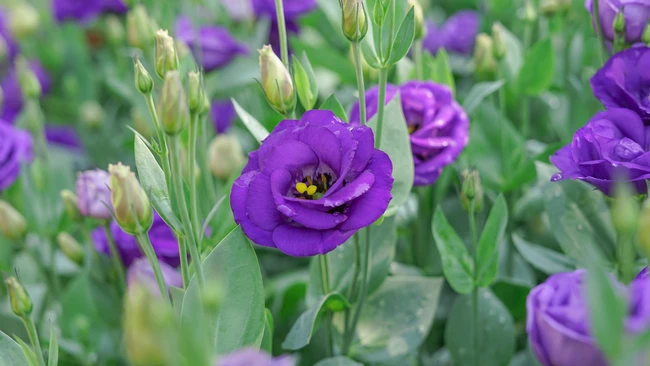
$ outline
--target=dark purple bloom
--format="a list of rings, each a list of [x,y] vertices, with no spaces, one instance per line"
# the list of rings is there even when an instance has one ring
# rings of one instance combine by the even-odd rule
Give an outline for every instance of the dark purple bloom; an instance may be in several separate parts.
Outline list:
[[[647,192],[645,180],[650,178],[650,127],[646,127],[636,113],[627,109],[613,108],[597,114],[583,127],[575,133],[572,143],[562,148],[550,157],[551,162],[561,171],[552,177],[553,182],[568,179],[581,180],[593,185],[608,195],[613,194],[613,189],[617,180],[621,180],[629,182],[639,194]]]
[[[9,28],[8,21],[8,17],[5,11],[0,7],[0,37],[4,42],[7,48],[7,58],[10,62],[13,61],[18,52],[18,46]]]
[[[215,26],[203,26],[196,29],[192,24],[189,18],[181,17],[176,24],[176,34],[179,39],[186,43],[192,51],[195,58],[204,68],[208,72],[226,65],[239,55],[247,54],[247,48],[233,37],[226,28]]]
[[[606,39],[610,41],[614,41],[615,32],[613,28],[613,22],[618,12],[622,9],[624,13],[625,22],[626,42],[630,44],[641,42],[641,37],[650,17],[650,0],[599,0],[598,6],[601,31]],[[586,0],[585,4],[586,9],[593,14],[593,0]]]
[[[222,101],[214,101],[211,106],[211,110],[210,113],[212,118],[213,124],[217,133],[221,134],[226,132],[231,126],[236,116],[236,114],[232,102],[228,100]]]
[[[100,0],[101,8],[101,12],[120,14],[125,13],[128,11],[128,7],[124,4],[122,0]]]
[[[120,0],[52,0],[53,12],[57,21],[61,22],[67,20],[75,20],[84,23],[90,21],[100,14],[106,12],[121,14],[127,11],[128,7]]]
[[[263,246],[274,247],[291,256],[309,256],[328,253],[342,244],[358,230],[375,222],[385,211],[391,198],[392,178],[392,163],[387,154],[374,148],[374,136],[372,130],[365,126],[352,126],[341,121],[330,111],[312,110],[305,113],[300,120],[283,120],[262,143],[259,149],[249,154],[249,160],[242,173],[233,185],[230,199],[235,220],[253,242]]]
[[[176,268],[180,263],[178,243],[173,231],[154,210],[153,224],[148,234],[155,252],[159,259]],[[110,230],[124,264],[128,267],[136,259],[143,256],[135,237],[124,232],[115,221],[111,222]],[[110,248],[103,228],[96,228],[92,233],[92,238],[98,251],[106,254],[110,254]]]
[[[220,358],[215,366],[291,366],[295,365],[293,358],[289,356],[282,356],[274,358],[264,351],[252,348],[243,348]]]
[[[22,109],[23,103],[22,93],[19,82],[17,72],[12,68],[0,83],[3,93],[4,101],[2,104],[2,112],[0,118],[11,123],[13,123]],[[36,61],[30,61],[30,67],[41,84],[42,94],[48,93],[51,87],[51,81],[49,76],[43,67]]]
[[[22,130],[18,129],[12,125],[0,120],[0,191],[2,191],[10,186],[17,178],[20,172],[22,164],[30,162],[33,158],[33,142],[30,134]]]
[[[468,10],[458,12],[447,20],[441,27],[432,22],[426,22],[427,32],[423,42],[423,47],[431,53],[436,54],[439,48],[445,48],[448,52],[466,55],[473,51],[475,39],[480,27],[480,16],[478,12]]]
[[[78,199],[77,207],[82,216],[90,217],[101,220],[107,220],[112,219],[110,182],[110,176],[108,172],[98,169],[78,173],[76,184],[76,192]]]
[[[70,126],[60,125],[50,125],[45,125],[45,136],[48,143],[75,150],[79,150],[82,146],[82,144],[79,136],[74,128]]]
[[[469,137],[469,120],[463,109],[454,99],[448,87],[431,82],[411,81],[399,87],[392,85],[387,85],[386,104],[400,91],[402,107],[409,130],[415,168],[414,185],[429,185],[435,182],[445,166],[453,163],[467,144]],[[374,87],[366,92],[367,117],[369,119],[377,113],[378,103],[378,87]],[[350,116],[351,123],[359,124],[359,107],[358,102],[353,106]]]
[[[143,284],[149,288],[152,293],[157,294],[159,293],[154,271],[148,259],[143,257],[136,260],[129,266],[127,273],[127,282],[128,286],[132,286],[135,283]],[[183,283],[182,277],[178,272],[178,271],[164,262],[159,262],[162,274],[167,287],[176,287],[183,288]]]
[[[635,111],[648,125],[650,122],[650,47],[634,47],[618,53],[611,57],[607,62],[591,79],[591,84],[594,94],[603,104],[607,108],[626,108]]]

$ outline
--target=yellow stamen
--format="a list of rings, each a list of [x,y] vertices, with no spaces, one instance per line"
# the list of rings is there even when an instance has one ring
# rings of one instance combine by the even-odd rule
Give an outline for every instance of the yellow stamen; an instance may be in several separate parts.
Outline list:
[[[307,185],[306,184],[302,182],[298,182],[295,187],[297,191],[301,194],[307,191],[308,189]]]
[[[327,182],[326,178],[324,174],[321,174],[321,179],[323,183],[324,190],[327,191],[328,187],[327,186]]]
[[[310,195],[310,196],[315,194],[317,190],[317,187],[314,185],[309,185],[311,186],[307,187],[307,194]]]

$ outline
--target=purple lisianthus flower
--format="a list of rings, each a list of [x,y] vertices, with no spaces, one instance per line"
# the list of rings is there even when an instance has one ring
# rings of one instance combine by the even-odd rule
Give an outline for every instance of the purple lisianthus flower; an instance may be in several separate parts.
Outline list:
[[[616,180],[628,181],[638,194],[646,193],[647,189],[645,180],[650,178],[650,127],[646,127],[637,114],[630,110],[619,108],[612,108],[597,114],[583,127],[575,133],[572,143],[562,148],[550,157],[550,161],[561,171],[552,177],[552,181],[571,179],[584,181],[596,187],[606,194],[612,195]]]
[[[30,162],[33,158],[33,142],[30,134],[13,126],[5,121],[0,120],[0,192],[12,185],[19,175],[22,164]]]
[[[179,39],[188,45],[192,51],[195,58],[203,67],[208,72],[226,65],[239,55],[247,54],[247,48],[233,37],[226,28],[215,26],[203,26],[195,29],[188,17],[180,17],[176,24],[176,34]]]
[[[469,54],[473,51],[475,39],[480,29],[480,14],[474,11],[468,10],[458,12],[449,18],[441,27],[430,21],[426,22],[427,32],[423,41],[423,47],[431,53],[435,55],[440,48],[444,48],[449,52],[465,55]]]
[[[610,41],[614,41],[615,32],[613,26],[614,19],[619,11],[623,10],[625,21],[625,38],[627,43],[631,44],[641,42],[642,35],[650,17],[650,0],[599,0],[598,7],[601,30],[605,38]],[[586,9],[593,14],[593,0],[586,0],[585,5]]]
[[[18,45],[11,32],[9,28],[8,21],[8,17],[4,9],[0,8],[0,38],[2,38],[7,48],[7,58],[10,62],[13,61],[18,52]]]
[[[214,101],[211,106],[211,110],[210,112],[212,119],[216,132],[220,134],[226,132],[231,126],[235,118],[236,114],[232,102],[228,100],[222,101]]]
[[[282,356],[274,358],[264,351],[252,348],[244,348],[224,356],[218,360],[215,366],[292,366],[296,364],[291,356]]]
[[[178,267],[180,261],[178,243],[173,231],[154,210],[154,217],[152,226],[148,234],[157,257],[173,267]],[[139,248],[137,241],[135,237],[123,231],[114,220],[110,226],[110,231],[113,237],[123,263],[128,266],[143,255]],[[102,227],[95,229],[92,233],[92,238],[98,251],[110,255],[110,248],[104,230]]]
[[[122,14],[127,12],[128,8],[122,0],[100,0],[100,6],[101,12],[109,13]]]
[[[120,14],[126,12],[129,8],[120,0],[52,0],[53,13],[57,21],[62,22],[66,20],[74,20],[83,23],[89,22],[90,21],[100,14],[107,12]]]
[[[81,215],[86,217],[90,217],[101,220],[107,220],[112,219],[110,182],[110,176],[108,172],[98,169],[78,173],[76,184],[76,192],[78,199],[77,207]]]
[[[159,293],[154,271],[148,259],[143,257],[135,260],[129,267],[127,273],[127,283],[129,287],[136,283],[143,284],[149,288],[152,292],[157,294]],[[178,272],[178,271],[166,263],[164,262],[159,262],[161,271],[166,285],[168,287],[174,287],[183,288],[183,283],[182,277]]]
[[[50,124],[45,126],[45,136],[48,143],[74,150],[79,150],[82,146],[80,138],[78,134],[74,128],[70,126],[58,125],[52,125]]]
[[[646,124],[650,124],[650,48],[644,46],[627,49],[612,56],[602,68],[597,71],[590,81],[594,94],[603,104],[607,108],[625,108],[633,110],[644,120]]]
[[[22,109],[23,103],[22,93],[19,82],[16,70],[12,68],[5,76],[0,83],[0,87],[2,88],[4,100],[2,104],[2,111],[0,118],[11,123],[13,123]],[[42,94],[47,94],[51,87],[51,81],[49,75],[41,65],[41,64],[36,61],[30,61],[30,68],[37,78],[41,86]]]
[[[254,243],[264,246],[274,247],[291,256],[310,256],[330,252],[343,243],[358,230],[375,222],[385,211],[391,198],[392,178],[392,163],[387,154],[374,148],[374,136],[372,130],[365,126],[352,126],[341,121],[330,111],[312,110],[305,113],[300,120],[283,120],[262,143],[259,149],[250,153],[249,160],[242,173],[233,185],[230,200],[235,220]]]
[[[400,91],[403,112],[409,129],[415,172],[414,184],[419,186],[432,184],[436,181],[444,167],[452,163],[463,150],[469,140],[469,120],[463,109],[454,99],[448,87],[432,82],[411,81],[399,87],[388,84],[386,95],[386,104]],[[369,119],[377,113],[378,103],[378,87],[374,87],[366,92],[367,118]],[[350,116],[351,124],[359,124],[359,106],[358,102],[353,106]]]

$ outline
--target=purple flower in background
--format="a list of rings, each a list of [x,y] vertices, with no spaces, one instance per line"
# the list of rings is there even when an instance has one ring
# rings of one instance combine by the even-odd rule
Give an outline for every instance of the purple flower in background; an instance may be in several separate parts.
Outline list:
[[[23,103],[22,93],[19,82],[17,73],[15,69],[11,69],[0,83],[3,93],[4,101],[2,104],[2,111],[0,118],[12,124],[22,109]],[[51,87],[51,81],[49,76],[43,67],[36,61],[30,61],[30,67],[41,84],[42,94],[48,93]]]
[[[243,348],[222,357],[218,361],[214,366],[291,366],[295,365],[293,358],[289,356],[282,356],[274,358],[264,351],[252,348]]]
[[[33,158],[33,142],[30,134],[17,128],[10,124],[0,120],[0,192],[12,185],[19,175],[22,164],[30,162]]]
[[[409,129],[415,172],[414,185],[429,185],[435,182],[444,168],[455,160],[467,144],[469,137],[469,120],[463,109],[454,99],[448,87],[431,82],[411,81],[399,87],[392,85],[387,85],[386,104],[400,91],[403,112]],[[378,101],[378,87],[374,87],[366,92],[367,117],[369,119],[377,113]],[[358,102],[353,106],[350,116],[351,124],[359,124],[359,107]]]
[[[591,79],[591,84],[594,94],[603,104],[607,108],[626,108],[635,111],[646,123],[650,125],[650,48],[644,46],[631,48],[618,53],[611,57],[607,62]]]
[[[203,26],[196,29],[187,17],[180,17],[176,24],[176,34],[179,39],[186,43],[192,51],[195,58],[204,68],[208,72],[226,65],[239,55],[247,54],[247,48],[241,44],[230,34],[226,28],[215,26]]]
[[[316,0],[283,0],[283,6],[287,33],[298,33],[299,29],[297,22],[298,17],[310,12],[316,8]],[[253,10],[256,16],[260,18],[271,18],[271,25],[269,37],[269,42],[276,54],[280,54],[279,30],[278,30],[276,13],[274,0],[252,0]]]
[[[480,27],[480,14],[474,11],[467,10],[459,12],[447,19],[441,27],[432,22],[427,22],[427,32],[423,42],[423,47],[431,53],[436,54],[439,48],[445,48],[448,52],[466,55],[473,51],[475,39]]]
[[[231,126],[236,116],[236,114],[232,102],[228,100],[222,101],[214,101],[211,106],[211,110],[210,113],[212,118],[213,124],[217,133],[221,134],[226,132]]]
[[[252,17],[252,4],[250,1],[234,0],[221,0],[221,2],[228,13],[232,19],[238,21],[247,19]]]
[[[120,14],[128,12],[128,7],[124,4],[122,0],[100,0],[101,13],[102,12]]]
[[[233,185],[230,200],[235,220],[254,243],[264,246],[274,247],[291,256],[309,256],[328,253],[342,244],[358,230],[375,222],[385,211],[391,198],[392,178],[392,163],[387,154],[374,148],[374,136],[372,130],[365,126],[352,126],[341,121],[330,111],[312,110],[305,113],[300,120],[283,120],[262,143],[259,149],[249,154],[249,160],[242,173]]]
[[[605,38],[610,41],[614,41],[615,32],[613,28],[613,22],[618,12],[623,9],[624,16],[625,20],[626,42],[630,44],[641,42],[641,37],[650,17],[650,0],[599,0],[598,6],[600,23],[600,27]],[[585,5],[586,9],[593,14],[593,0],[586,0]]]
[[[98,169],[78,173],[76,184],[76,192],[78,199],[77,207],[82,216],[95,218],[101,220],[107,220],[112,219],[110,182],[110,176],[108,172]]]
[[[8,17],[5,11],[0,7],[0,38],[2,38],[7,48],[7,58],[10,62],[13,61],[18,52],[18,46],[8,26]]]
[[[617,108],[612,108],[597,114],[583,127],[575,133],[572,143],[562,148],[550,157],[550,161],[561,171],[552,177],[552,181],[571,179],[584,181],[596,187],[608,195],[612,194],[616,179],[629,182],[639,194],[646,193],[647,189],[645,179],[650,179],[650,127],[644,126],[643,121],[632,110]]]
[[[74,150],[78,150],[81,149],[82,145],[80,138],[76,130],[72,126],[58,125],[50,125],[45,125],[45,136],[48,143]]]
[[[148,234],[153,246],[155,252],[159,259],[176,268],[180,263],[178,244],[173,231],[154,210],[153,224]],[[127,266],[131,265],[136,259],[142,257],[143,253],[140,250],[135,237],[124,232],[115,221],[111,221],[110,230],[123,262]],[[98,251],[110,255],[110,248],[103,228],[99,227],[92,232],[92,238]]]
[[[143,257],[135,260],[129,267],[127,273],[127,282],[128,286],[132,286],[135,282],[146,285],[155,295],[159,293],[155,275],[152,267],[147,258]],[[162,274],[167,287],[176,287],[183,288],[183,283],[182,277],[175,269],[164,262],[159,262]]]
[[[90,21],[100,14],[105,12],[116,13],[120,14],[126,12],[129,8],[120,0],[52,0],[53,13],[57,21],[62,22],[66,20],[75,20],[84,23]]]

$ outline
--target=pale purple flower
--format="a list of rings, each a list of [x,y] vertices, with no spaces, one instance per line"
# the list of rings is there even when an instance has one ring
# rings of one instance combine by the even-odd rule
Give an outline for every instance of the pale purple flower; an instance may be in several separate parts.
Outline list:
[[[618,12],[622,10],[625,18],[625,38],[627,43],[631,44],[641,42],[642,35],[650,19],[650,0],[599,0],[599,12],[600,26],[603,36],[610,41],[614,41],[615,32],[613,26],[614,20]],[[586,0],[585,4],[586,9],[593,14],[593,0]]]
[[[153,269],[147,258],[143,257],[135,260],[129,267],[127,273],[127,283],[129,287],[136,283],[143,284],[149,288],[154,293],[158,294],[158,287]],[[165,283],[167,287],[174,287],[183,288],[183,282],[182,277],[178,271],[166,263],[164,262],[159,262],[160,267]]]
[[[215,366],[294,366],[295,362],[291,356],[282,356],[274,358],[264,351],[252,348],[243,348],[224,356],[218,360]]]
[[[110,176],[108,172],[98,169],[78,173],[76,184],[76,192],[78,199],[78,209],[82,216],[90,217],[101,220],[107,220],[112,219],[110,182]]]

